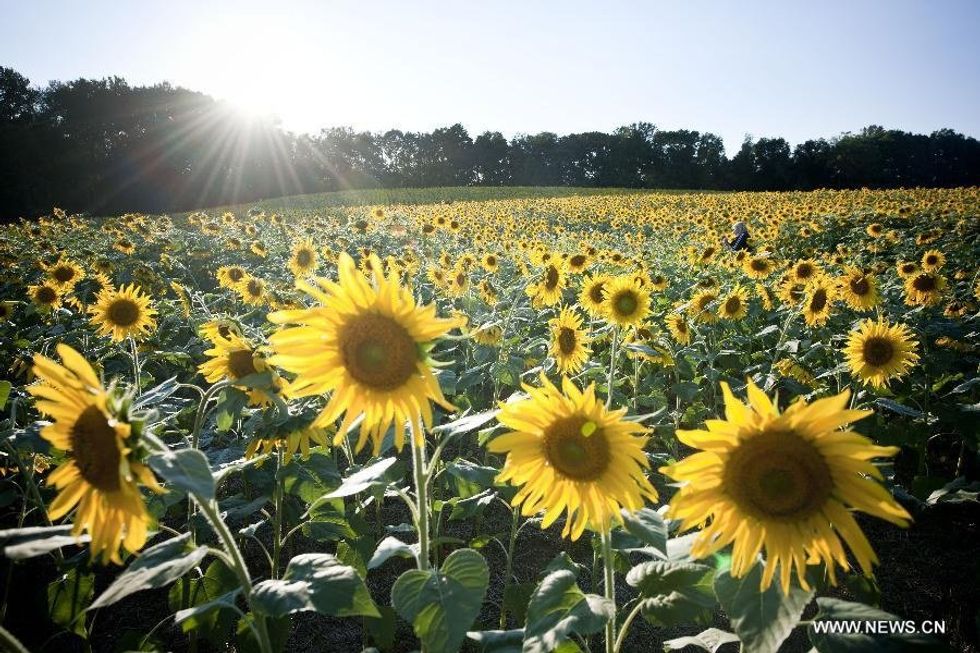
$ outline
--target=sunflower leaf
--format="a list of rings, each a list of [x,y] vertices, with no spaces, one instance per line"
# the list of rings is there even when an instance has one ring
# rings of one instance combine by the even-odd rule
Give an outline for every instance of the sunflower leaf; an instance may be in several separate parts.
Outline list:
[[[148,461],[151,468],[161,477],[176,488],[195,495],[200,499],[209,501],[215,498],[215,485],[211,470],[206,458],[202,452],[196,449],[186,448],[152,455]]]
[[[557,648],[573,634],[586,635],[598,632],[615,613],[615,604],[602,596],[583,593],[576,583],[575,573],[565,570],[560,570],[549,574],[532,594],[527,611],[523,652],[528,653],[546,653]]]
[[[279,617],[302,611],[314,611],[324,615],[340,617],[357,615],[375,617],[380,615],[363,581],[354,568],[343,564],[332,554],[308,553],[295,556],[290,561],[282,578],[265,580],[255,585],[251,598],[252,608],[268,616]]]

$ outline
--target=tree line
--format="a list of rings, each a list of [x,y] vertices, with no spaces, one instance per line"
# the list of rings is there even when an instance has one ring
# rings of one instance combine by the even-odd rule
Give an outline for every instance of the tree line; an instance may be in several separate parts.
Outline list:
[[[207,95],[171,85],[133,86],[120,77],[54,82],[39,88],[13,69],[0,66],[0,219],[48,214],[53,206],[94,214],[180,211],[293,194],[376,187],[491,186],[570,186],[734,190],[779,190],[829,188],[947,187],[980,185],[980,141],[947,128],[925,135],[873,126],[829,139],[809,140],[792,148],[784,138],[747,138],[729,159],[719,135],[691,130],[663,130],[645,121],[605,132],[520,134],[507,140],[500,132],[484,132],[473,138],[460,123],[426,133],[391,130],[379,133],[332,127],[314,135],[288,133],[273,118],[249,119]]]

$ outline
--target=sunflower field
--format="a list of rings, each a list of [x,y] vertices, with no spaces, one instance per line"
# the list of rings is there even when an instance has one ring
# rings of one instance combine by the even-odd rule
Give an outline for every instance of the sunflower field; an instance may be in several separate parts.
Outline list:
[[[273,202],[182,215],[94,218],[63,213],[2,227],[0,294],[3,585],[0,589],[0,649],[22,651],[525,651],[831,651],[978,650],[980,574],[977,523],[980,428],[980,190],[953,189],[715,194],[643,192],[405,203]],[[734,222],[748,228],[748,248],[729,248]],[[832,625],[895,623],[873,634]]]

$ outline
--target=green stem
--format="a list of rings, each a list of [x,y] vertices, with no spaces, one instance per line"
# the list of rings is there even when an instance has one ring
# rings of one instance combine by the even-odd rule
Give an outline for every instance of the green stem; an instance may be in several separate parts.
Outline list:
[[[136,343],[134,338],[130,337],[129,338],[133,368],[135,390],[138,397],[141,393],[141,367]]]
[[[284,480],[282,471],[283,459],[283,454],[282,447],[278,447],[276,457],[277,463],[273,502],[274,503],[273,526],[273,549],[271,561],[271,577],[275,579],[279,577],[279,569],[282,546],[283,542],[282,533],[282,516],[284,497]]]
[[[504,580],[501,605],[499,625],[500,629],[506,630],[507,624],[506,601],[506,592],[512,580],[513,570],[513,561],[514,551],[518,534],[520,529],[520,507],[512,507],[512,526],[507,550]]]
[[[615,584],[613,552],[611,541],[611,530],[607,528],[600,532],[604,575],[604,597],[611,601],[614,609],[611,617],[605,627],[605,653],[615,653],[616,630],[615,613]]]
[[[28,651],[19,640],[4,628],[0,625],[0,649],[10,653],[28,653]]]
[[[641,599],[634,607],[623,622],[617,635],[613,649],[615,653],[620,653],[626,634],[632,622],[642,609],[643,603]]]
[[[606,408],[608,409],[612,406],[614,381],[617,356],[617,352],[619,337],[619,330],[617,326],[613,325],[613,337],[610,352],[610,363],[607,384],[607,395]]]
[[[423,571],[427,571],[429,567],[429,507],[427,487],[428,479],[425,458],[425,442],[416,443],[417,435],[413,426],[411,436],[412,440],[413,466],[413,475],[416,493],[417,515],[416,525],[419,541],[418,568]]]

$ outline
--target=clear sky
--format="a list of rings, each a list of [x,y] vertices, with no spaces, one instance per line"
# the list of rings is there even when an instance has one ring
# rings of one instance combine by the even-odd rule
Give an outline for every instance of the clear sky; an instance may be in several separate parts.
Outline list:
[[[427,130],[461,121],[473,134],[490,129],[505,133],[607,131],[639,120],[667,129],[688,128],[721,134],[731,155],[745,136],[784,136],[792,143],[875,124],[924,133],[946,126],[980,137],[980,0],[905,1],[735,2],[683,1],[669,2],[561,2],[307,1],[88,1],[0,0],[0,64],[14,68],[35,82],[118,75],[138,85],[166,81],[233,101],[251,110],[275,112],[289,130],[314,132],[325,126],[351,126],[357,129]]]

